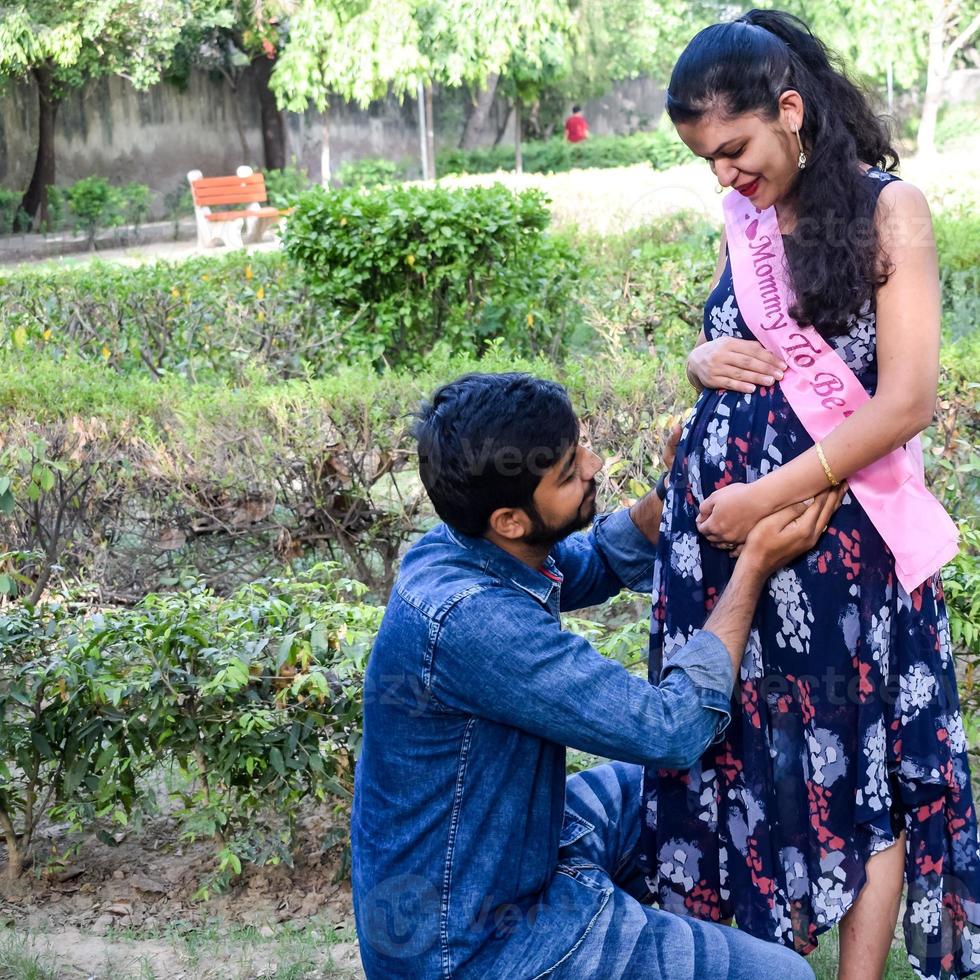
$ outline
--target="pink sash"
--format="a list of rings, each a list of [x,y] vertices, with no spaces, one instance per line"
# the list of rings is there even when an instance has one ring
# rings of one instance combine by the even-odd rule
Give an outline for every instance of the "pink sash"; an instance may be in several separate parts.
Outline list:
[[[787,279],[784,249],[774,207],[761,212],[735,190],[724,198],[725,221],[737,303],[745,320],[758,342],[789,365],[780,384],[790,406],[815,442],[821,440],[870,399],[860,382],[834,349],[811,327],[801,327],[787,312],[793,304],[792,289]],[[895,557],[897,578],[909,594],[958,553],[958,534],[955,524],[925,485],[920,441],[917,436],[906,448],[899,448],[848,477],[849,487]]]

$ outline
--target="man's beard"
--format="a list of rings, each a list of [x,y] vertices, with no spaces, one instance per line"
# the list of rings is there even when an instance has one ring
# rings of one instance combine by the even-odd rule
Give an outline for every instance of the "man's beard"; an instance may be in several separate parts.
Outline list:
[[[593,479],[590,493],[583,501],[576,516],[559,527],[551,527],[545,523],[532,501],[523,508],[532,522],[532,529],[523,540],[525,544],[537,546],[542,545],[552,546],[572,534],[590,525],[596,514],[596,484]],[[587,504],[589,505],[583,513],[582,507]]]

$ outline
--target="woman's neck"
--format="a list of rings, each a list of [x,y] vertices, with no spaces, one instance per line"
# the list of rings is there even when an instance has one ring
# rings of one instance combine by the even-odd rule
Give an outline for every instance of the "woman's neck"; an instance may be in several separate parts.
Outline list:
[[[780,230],[783,235],[788,235],[793,233],[797,223],[797,219],[795,209],[793,205],[786,201],[778,201],[774,204],[776,211],[777,219]]]

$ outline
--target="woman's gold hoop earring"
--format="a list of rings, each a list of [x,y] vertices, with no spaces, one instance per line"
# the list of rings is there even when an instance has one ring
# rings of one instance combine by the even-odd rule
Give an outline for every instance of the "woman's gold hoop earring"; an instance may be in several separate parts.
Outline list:
[[[715,187],[715,194],[719,194],[723,193],[724,188],[719,185]]]
[[[803,149],[799,128],[795,128],[794,132],[796,136],[799,148],[798,169],[803,170],[805,169],[807,162],[807,157]]]

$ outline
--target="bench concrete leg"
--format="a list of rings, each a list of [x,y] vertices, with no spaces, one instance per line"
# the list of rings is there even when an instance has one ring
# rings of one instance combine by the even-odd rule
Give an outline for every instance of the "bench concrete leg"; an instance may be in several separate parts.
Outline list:
[[[233,219],[233,220],[218,222],[210,222],[213,229],[213,236],[223,241],[227,248],[232,249],[240,249],[244,247],[242,232],[242,219]]]
[[[245,241],[250,244],[254,244],[262,241],[265,236],[266,232],[278,224],[281,218],[277,217],[260,218],[256,219],[245,219],[247,227]]]

